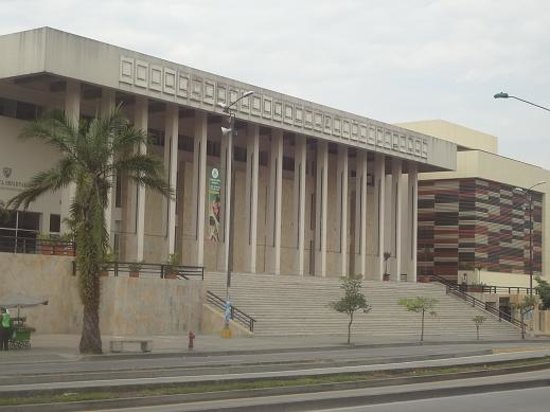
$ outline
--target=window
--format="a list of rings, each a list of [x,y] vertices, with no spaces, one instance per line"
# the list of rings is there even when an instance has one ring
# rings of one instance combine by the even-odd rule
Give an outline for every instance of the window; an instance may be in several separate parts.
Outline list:
[[[61,226],[60,225],[60,215],[58,214],[51,214],[50,217],[50,223],[49,232],[52,233],[59,233],[60,231]]]
[[[31,253],[36,247],[36,237],[39,232],[40,217],[40,213],[17,211],[9,213],[7,217],[0,221],[0,252],[20,252]]]
[[[33,104],[4,98],[0,98],[0,115],[8,117],[13,117],[22,120],[34,120],[40,115],[41,111],[41,107]]]

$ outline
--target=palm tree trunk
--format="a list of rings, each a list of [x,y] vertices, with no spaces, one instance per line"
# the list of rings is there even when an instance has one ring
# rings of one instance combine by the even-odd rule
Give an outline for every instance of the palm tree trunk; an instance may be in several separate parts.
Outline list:
[[[77,237],[79,246],[77,260],[79,267],[79,284],[80,294],[83,305],[83,319],[82,332],[80,344],[80,353],[98,354],[102,353],[102,345],[99,324],[99,310],[100,296],[99,263],[103,260],[104,254],[102,251],[103,234],[101,231],[93,230],[94,226],[92,217],[94,215],[87,210],[86,218],[82,220],[86,223],[78,230]],[[103,214],[99,214],[98,224],[103,224]]]
[[[84,306],[83,315],[83,322],[81,338],[79,347],[80,353],[102,354],[102,344],[99,326],[99,317],[98,308],[88,304]]]

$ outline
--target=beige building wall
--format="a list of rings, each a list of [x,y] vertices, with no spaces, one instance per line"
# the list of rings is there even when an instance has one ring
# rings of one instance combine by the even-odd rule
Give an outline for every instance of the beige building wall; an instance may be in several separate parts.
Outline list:
[[[19,138],[24,122],[17,119],[0,116],[0,144],[2,148],[0,152],[0,201],[6,203],[17,194],[38,170],[44,170],[52,167],[59,157],[58,153],[51,147],[43,145],[41,150],[35,150],[37,142],[35,139],[25,140]],[[60,193],[48,193],[39,198],[30,205],[27,211],[42,213],[47,220],[41,222],[43,232],[49,232],[49,214],[60,214]],[[3,172],[4,167],[11,169],[11,173],[8,177]]]
[[[100,328],[102,335],[140,336],[161,335],[179,335],[190,329],[198,331],[201,323],[204,288],[203,282],[194,280],[186,281],[166,279],[144,279],[119,276],[119,277],[101,277]],[[82,324],[82,306],[78,292],[77,277],[72,275],[72,259],[64,257],[5,253],[0,253],[0,271],[2,278],[0,285],[0,297],[12,294],[19,294],[47,299],[49,305],[21,309],[21,315],[27,317],[27,324],[36,328],[37,333],[48,334],[56,333],[69,334],[77,334],[81,332]]]
[[[429,120],[425,121],[398,123],[397,125],[404,128],[422,133],[455,143],[460,147],[464,147],[494,153],[498,153],[498,144],[497,137],[485,133],[443,120]]]

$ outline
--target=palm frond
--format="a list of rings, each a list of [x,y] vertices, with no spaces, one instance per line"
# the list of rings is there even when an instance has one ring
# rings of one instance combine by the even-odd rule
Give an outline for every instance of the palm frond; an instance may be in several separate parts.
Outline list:
[[[113,164],[113,169],[115,169],[117,174],[125,174],[132,180],[151,189],[155,190],[166,196],[172,196],[174,191],[166,180],[163,171],[163,162],[157,157],[149,155],[135,154],[134,156],[116,160]]]
[[[148,139],[147,133],[130,125],[126,125],[126,127],[122,127],[122,125],[111,125],[112,128],[119,129],[118,133],[114,134],[114,137],[112,141],[112,148],[113,152],[122,154],[126,153],[129,155],[135,153],[140,145],[147,143]]]
[[[75,151],[75,146],[79,133],[78,126],[73,124],[71,120],[67,118],[64,112],[59,110],[53,110],[46,113],[41,117],[35,121],[26,124],[19,137],[26,139],[35,138],[43,141],[47,144],[53,146],[63,153],[74,157]]]
[[[25,209],[29,207],[30,203],[43,194],[50,191],[54,192],[69,185],[73,180],[73,174],[74,164],[71,159],[64,158],[60,161],[57,166],[46,171],[40,172],[31,178],[31,180],[25,190],[24,190],[8,201],[6,208],[18,209],[21,205]]]

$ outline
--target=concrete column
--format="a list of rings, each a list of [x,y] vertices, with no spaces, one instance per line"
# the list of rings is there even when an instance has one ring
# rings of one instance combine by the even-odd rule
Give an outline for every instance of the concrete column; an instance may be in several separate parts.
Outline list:
[[[168,255],[175,253],[175,239],[176,217],[176,204],[175,191],[177,182],[178,152],[179,120],[179,111],[177,106],[173,104],[168,104],[166,109],[165,116],[164,162],[166,173],[170,186],[174,191],[174,196],[167,200],[167,251]]]
[[[78,128],[80,116],[81,95],[80,82],[69,79],[66,82],[65,98],[64,103],[64,109],[67,119],[74,127]],[[76,184],[72,183],[61,190],[61,206],[60,210],[61,224],[61,232],[66,233],[70,231],[70,228],[65,219],[70,218],[70,210],[71,204],[76,193]]]
[[[105,210],[105,223],[109,246],[113,249],[114,247],[113,243],[114,237],[112,233],[113,219],[114,198],[113,194],[115,190],[116,176],[111,176],[110,181],[111,187],[108,192],[108,199],[107,206]],[[115,107],[115,91],[111,89],[102,89],[102,92],[100,106],[100,116],[104,118],[111,114]],[[112,157],[109,161],[112,162]]]
[[[306,184],[307,150],[306,138],[303,136],[297,136],[295,146],[294,191],[294,214],[296,221],[296,247],[297,245],[295,267],[298,275],[303,276],[304,272],[305,235],[305,219],[306,197]]]
[[[248,257],[247,261],[248,265],[247,270],[251,273],[256,273],[257,241],[258,207],[259,162],[259,125],[249,124],[247,135],[247,152],[246,175],[246,196],[247,200],[246,207],[246,216],[248,216],[247,226],[248,234]]]
[[[144,258],[144,243],[145,207],[145,199],[146,191],[144,186],[138,185],[137,189],[136,212],[136,261],[142,261]],[[136,128],[147,132],[148,128],[148,102],[145,97],[137,96],[136,99],[135,106],[134,123]],[[138,150],[143,154],[147,153],[147,144],[141,144]]]
[[[394,231],[392,235],[395,261],[395,280],[399,282],[401,278],[402,266],[402,200],[401,198],[403,190],[402,167],[402,163],[400,159],[392,158],[392,208],[393,218],[392,216]]]
[[[283,131],[278,129],[274,129],[271,141],[270,160],[269,164],[270,170],[269,195],[267,214],[268,231],[267,232],[271,247],[268,271],[274,274],[280,274],[281,236],[282,200],[282,171],[283,149]]]
[[[377,196],[377,205],[378,215],[377,224],[378,246],[378,275],[380,280],[382,280],[385,269],[384,256],[384,247],[385,239],[384,241],[385,221],[385,157],[381,154],[376,154],[375,161],[375,180]]]
[[[359,263],[358,268],[362,278],[364,279],[368,276],[367,269],[367,195],[368,179],[367,156],[367,151],[358,151],[357,160],[356,177],[357,208],[359,235]]]
[[[340,220],[339,228],[340,232],[340,275],[345,277],[348,273],[347,267],[348,259],[348,183],[349,167],[348,150],[347,146],[339,145],[338,148],[337,185],[337,197],[338,201],[337,214]]]
[[[409,219],[411,231],[410,248],[410,265],[409,276],[412,278],[408,281],[417,282],[417,264],[418,220],[418,175],[417,164],[410,162],[408,166],[408,197],[410,202],[409,209],[410,210]]]
[[[224,247],[223,254],[223,270],[225,271],[232,270],[232,262],[230,262],[231,254],[231,240],[232,235],[231,231],[232,195],[232,179],[233,175],[232,171],[233,165],[233,137],[232,133],[222,136],[222,143],[221,147],[222,155],[222,165],[224,181],[224,186],[222,203],[224,212],[223,215],[223,225],[224,229],[223,234]]]
[[[326,262],[327,240],[327,221],[328,209],[327,205],[328,193],[328,143],[324,141],[319,141],[317,148],[317,168],[316,191],[316,218],[317,222],[316,231],[316,248],[317,252],[316,263],[316,274],[322,277],[326,277]]]
[[[195,230],[196,266],[204,266],[204,246],[205,232],[206,210],[206,195],[207,191],[206,186],[207,162],[207,113],[195,110],[194,127],[194,142],[193,165],[193,199],[192,204],[194,208],[193,219],[193,226]]]

